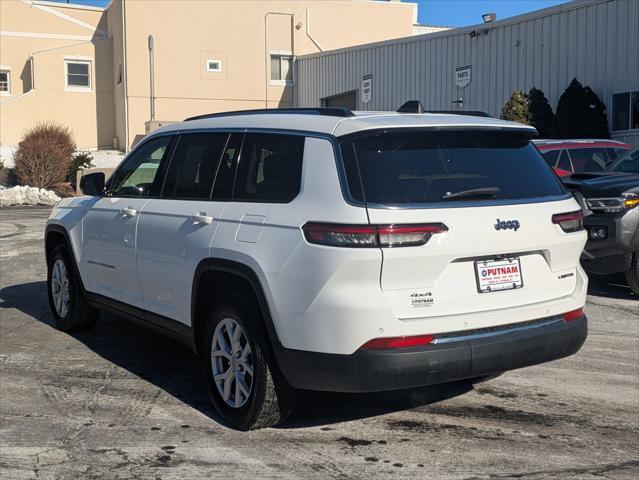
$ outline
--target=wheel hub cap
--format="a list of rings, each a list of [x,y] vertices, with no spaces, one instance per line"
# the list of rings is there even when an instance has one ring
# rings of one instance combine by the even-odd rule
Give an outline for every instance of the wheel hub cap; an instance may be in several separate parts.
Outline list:
[[[69,312],[70,294],[70,289],[68,273],[65,263],[62,259],[57,259],[53,265],[51,279],[51,291],[54,305],[57,315],[61,318],[65,318]]]
[[[214,380],[219,393],[228,406],[235,408],[239,408],[246,404],[252,391],[253,377],[253,365],[251,348],[246,335],[241,326],[233,318],[226,318],[217,325],[213,336],[211,350],[211,363]]]

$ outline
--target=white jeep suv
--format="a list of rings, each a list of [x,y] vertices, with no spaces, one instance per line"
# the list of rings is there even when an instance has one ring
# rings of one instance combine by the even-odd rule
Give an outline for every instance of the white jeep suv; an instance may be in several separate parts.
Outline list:
[[[100,172],[82,177],[83,196],[61,200],[52,212],[45,231],[49,298],[58,327],[66,331],[90,328],[101,310],[109,310],[184,342],[201,356],[207,388],[220,415],[234,428],[249,429],[275,425],[290,413],[297,389],[361,392],[401,389],[461,379],[474,379],[571,355],[578,351],[587,336],[587,321],[583,311],[588,280],[578,262],[586,239],[579,207],[530,141],[534,128],[495,119],[446,114],[356,112],[340,109],[287,109],[206,115],[161,128],[144,139],[128,154],[107,182]]]

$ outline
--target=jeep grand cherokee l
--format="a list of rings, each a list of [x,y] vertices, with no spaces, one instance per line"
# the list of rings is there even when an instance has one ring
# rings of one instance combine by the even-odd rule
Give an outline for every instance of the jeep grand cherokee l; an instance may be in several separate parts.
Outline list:
[[[296,389],[350,392],[371,392],[414,387],[461,379],[474,379],[571,355],[578,351],[587,335],[587,321],[583,311],[588,280],[578,262],[586,240],[580,208],[529,140],[537,132],[531,127],[495,119],[445,114],[355,113],[340,109],[296,109],[228,113],[198,117],[154,131],[130,152],[105,184],[103,173],[85,175],[82,180],[83,196],[61,200],[51,213],[45,236],[50,304],[58,327],[67,332],[92,327],[100,310],[109,310],[178,339],[200,354],[207,389],[220,415],[236,429],[250,429],[271,426],[285,419],[295,402]]]

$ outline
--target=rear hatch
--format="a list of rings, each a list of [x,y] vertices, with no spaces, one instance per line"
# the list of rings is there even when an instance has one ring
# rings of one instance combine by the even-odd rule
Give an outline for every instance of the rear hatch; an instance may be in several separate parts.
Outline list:
[[[529,305],[570,295],[576,287],[576,270],[585,240],[579,208],[538,152],[529,142],[530,132],[499,130],[411,130],[365,132],[342,140],[342,155],[351,197],[366,204],[370,223],[377,225],[383,258],[380,279],[381,287],[388,297],[398,318],[405,319],[464,314]]]

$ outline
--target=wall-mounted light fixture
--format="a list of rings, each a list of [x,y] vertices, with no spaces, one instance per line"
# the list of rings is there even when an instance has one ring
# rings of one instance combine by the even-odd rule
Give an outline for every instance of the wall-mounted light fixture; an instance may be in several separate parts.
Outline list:
[[[482,15],[482,20],[483,18],[484,23],[489,23],[495,20],[496,20],[496,13],[492,12],[491,13],[487,13]]]

